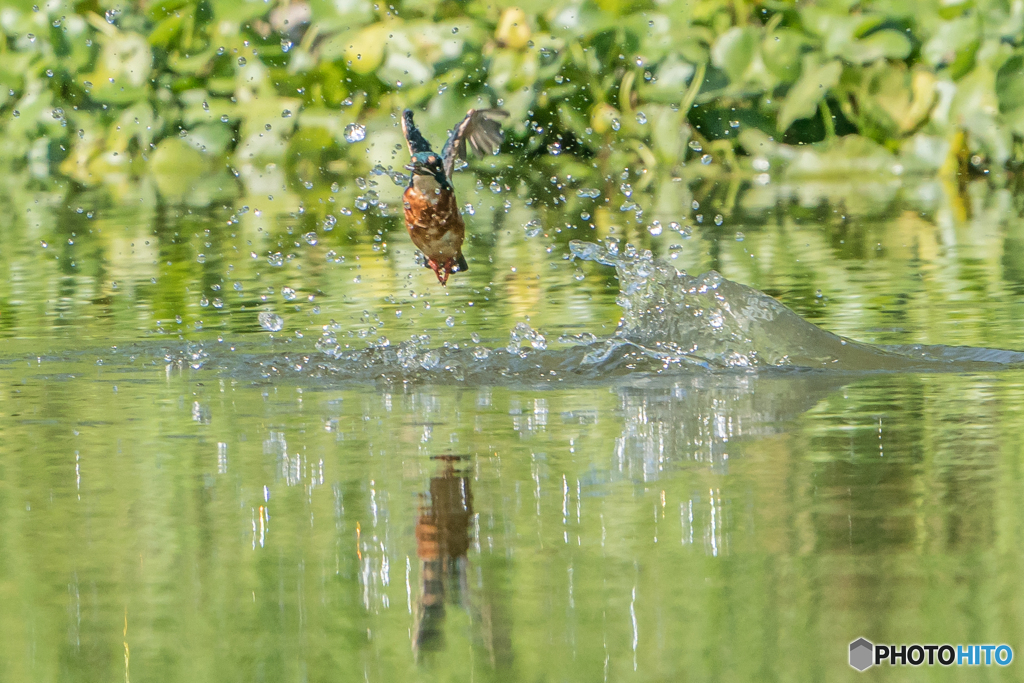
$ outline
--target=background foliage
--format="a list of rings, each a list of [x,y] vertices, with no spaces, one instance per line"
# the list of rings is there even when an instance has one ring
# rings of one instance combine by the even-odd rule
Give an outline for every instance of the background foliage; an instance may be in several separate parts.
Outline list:
[[[37,178],[58,172],[81,186],[119,187],[145,174],[153,176],[162,195],[205,202],[237,192],[312,191],[372,170],[399,169],[405,162],[395,112],[408,105],[422,111],[418,119],[436,144],[469,106],[501,104],[516,121],[503,157],[491,162],[494,169],[513,167],[557,204],[568,186],[586,194],[588,184],[624,185],[625,204],[653,184],[692,174],[748,173],[766,183],[768,170],[802,174],[1001,173],[1024,162],[1024,4],[1019,0],[823,2],[618,0],[487,2],[483,0],[325,0],[264,2],[256,0],[62,1],[13,0],[0,9],[0,155]],[[373,189],[359,193],[363,206],[378,199]]]

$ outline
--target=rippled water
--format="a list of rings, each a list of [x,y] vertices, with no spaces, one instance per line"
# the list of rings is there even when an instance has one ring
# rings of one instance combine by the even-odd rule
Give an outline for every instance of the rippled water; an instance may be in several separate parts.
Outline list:
[[[470,270],[442,289],[418,266],[397,222],[363,215],[326,225],[315,210],[157,208],[60,205],[8,197],[11,224],[0,243],[0,680],[807,680],[860,676],[845,664],[849,641],[1019,644],[1024,615],[1020,593],[1023,402],[1024,225],[1014,196],[973,186],[967,200],[923,185],[860,205],[745,193],[730,209],[720,196],[700,197],[706,214],[725,213],[724,225],[661,214],[660,223],[692,221],[692,235],[627,223],[567,229],[562,216],[480,195],[468,222]],[[992,676],[1019,678],[1015,665]]]

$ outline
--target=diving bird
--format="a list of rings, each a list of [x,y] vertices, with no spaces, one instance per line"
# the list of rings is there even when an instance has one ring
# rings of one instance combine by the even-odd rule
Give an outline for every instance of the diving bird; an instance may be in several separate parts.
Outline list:
[[[411,173],[410,183],[403,195],[406,224],[412,242],[426,258],[425,266],[432,269],[441,285],[445,287],[450,273],[468,271],[468,265],[462,253],[465,229],[451,182],[456,160],[466,160],[467,145],[480,156],[494,153],[503,141],[501,122],[510,115],[502,109],[470,110],[465,117],[454,129],[439,155],[434,152],[430,145],[415,126],[412,111],[405,109],[402,118],[402,128],[411,154],[411,164],[406,167]]]

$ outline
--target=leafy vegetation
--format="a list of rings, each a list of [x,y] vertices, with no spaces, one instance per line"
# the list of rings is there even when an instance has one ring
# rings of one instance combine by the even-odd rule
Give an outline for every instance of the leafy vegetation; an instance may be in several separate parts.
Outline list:
[[[765,2],[604,0],[503,3],[447,0],[343,1],[160,0],[129,3],[13,0],[0,9],[0,155],[38,177],[59,173],[82,186],[117,187],[148,174],[164,196],[202,201],[239,193],[316,192],[345,179],[404,165],[396,112],[407,105],[421,110],[418,120],[436,142],[469,106],[500,104],[513,114],[506,157],[490,161],[497,175],[526,177],[548,201],[565,200],[566,189],[626,184],[625,197],[695,174],[747,174],[762,182],[782,168],[798,174],[1005,172],[1024,163],[1024,5],[1001,0]],[[352,189],[364,206],[379,199],[363,187]],[[795,149],[815,142],[812,153]]]

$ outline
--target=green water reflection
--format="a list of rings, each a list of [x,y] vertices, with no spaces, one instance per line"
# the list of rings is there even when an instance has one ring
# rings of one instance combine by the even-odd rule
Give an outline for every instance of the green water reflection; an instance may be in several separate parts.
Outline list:
[[[267,680],[425,680],[830,679],[846,674],[845,644],[861,633],[900,642],[1019,642],[1021,623],[1021,444],[1024,374],[990,376],[885,376],[848,382],[825,375],[727,378],[690,375],[638,386],[542,391],[498,387],[338,389],[320,383],[261,385],[156,368],[75,366],[49,374],[45,365],[13,363],[3,367],[2,556],[2,655],[7,680]]]
[[[830,680],[861,677],[846,664],[848,642],[862,635],[876,642],[1007,643],[1023,654],[1024,472],[1024,372],[860,375],[819,372],[709,373],[688,370],[541,387],[496,377],[493,382],[348,384],[331,375],[265,376],[250,359],[293,351],[315,356],[314,343],[331,319],[350,346],[428,333],[432,343],[505,345],[510,327],[528,318],[552,343],[562,333],[609,334],[617,318],[615,276],[605,268],[563,260],[572,231],[525,238],[522,224],[551,217],[480,193],[466,272],[444,292],[415,263],[398,225],[387,218],[339,220],[333,231],[298,212],[192,211],[142,201],[104,209],[10,200],[0,251],[0,681],[611,680]],[[1006,193],[971,187],[970,204],[926,188],[905,188],[875,213],[817,200],[807,207],[743,194],[720,227],[707,220],[690,238],[618,228],[694,272],[716,266],[728,277],[767,290],[818,325],[868,342],[965,344],[1023,349],[1019,200]],[[1018,663],[1000,670],[918,670],[916,677],[1020,679]],[[256,322],[260,311],[281,315],[285,327],[271,334]]]

